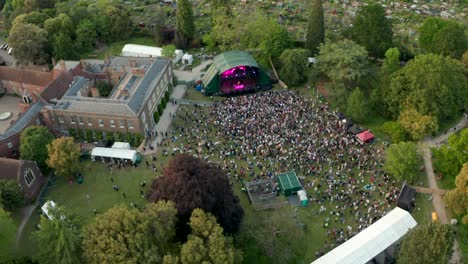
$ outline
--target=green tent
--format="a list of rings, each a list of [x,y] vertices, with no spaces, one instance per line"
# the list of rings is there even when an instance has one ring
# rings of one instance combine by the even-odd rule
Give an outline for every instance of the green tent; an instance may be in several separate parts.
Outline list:
[[[221,78],[218,76],[222,73],[230,69],[240,66],[249,66],[253,67],[258,68],[260,74],[257,83],[258,87],[262,87],[264,89],[270,89],[271,87],[270,78],[265,72],[258,64],[255,60],[250,53],[243,51],[229,51],[220,54],[213,58],[213,62],[205,74],[202,79],[205,89],[204,93],[207,95],[215,94],[220,92],[220,86]]]
[[[289,172],[278,174],[278,181],[281,191],[285,196],[289,196],[296,193],[303,188],[294,170]]]

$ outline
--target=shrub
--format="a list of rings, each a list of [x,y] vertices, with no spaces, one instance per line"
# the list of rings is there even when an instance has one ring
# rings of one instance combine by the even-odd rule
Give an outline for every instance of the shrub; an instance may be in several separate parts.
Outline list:
[[[86,136],[86,141],[91,142],[93,142],[94,138],[93,136],[93,132],[90,130],[86,130],[85,133],[86,133],[85,138]]]
[[[162,103],[158,105],[157,111],[161,117],[162,113],[163,115],[164,108],[162,104]]]
[[[114,133],[112,132],[107,132],[106,135],[106,139],[109,141],[114,141]]]
[[[97,141],[98,141],[104,138],[103,137],[102,131],[95,131],[95,137]]]
[[[133,138],[131,133],[127,133],[126,136],[126,142],[130,143],[133,147]]]
[[[96,88],[98,89],[100,96],[105,97],[107,97],[110,93],[112,89],[111,85],[104,81],[97,81],[96,84]]]
[[[156,112],[158,111],[154,112],[153,116],[155,124],[156,122],[157,124],[160,118],[160,116],[158,112]]]
[[[77,134],[76,130],[72,128],[68,129],[69,136],[75,138],[76,138]]]

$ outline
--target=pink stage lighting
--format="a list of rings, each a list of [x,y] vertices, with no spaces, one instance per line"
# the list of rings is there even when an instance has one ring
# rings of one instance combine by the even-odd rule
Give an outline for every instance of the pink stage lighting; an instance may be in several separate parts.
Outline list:
[[[233,85],[235,90],[240,90],[244,89],[245,85],[244,87],[244,84],[235,84]]]

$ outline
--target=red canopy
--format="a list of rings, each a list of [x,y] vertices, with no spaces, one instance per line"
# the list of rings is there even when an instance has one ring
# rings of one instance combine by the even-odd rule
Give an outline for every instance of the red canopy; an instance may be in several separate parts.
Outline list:
[[[373,140],[374,139],[374,135],[369,131],[371,130],[367,130],[358,134],[357,135],[358,139],[362,142],[369,142]]]

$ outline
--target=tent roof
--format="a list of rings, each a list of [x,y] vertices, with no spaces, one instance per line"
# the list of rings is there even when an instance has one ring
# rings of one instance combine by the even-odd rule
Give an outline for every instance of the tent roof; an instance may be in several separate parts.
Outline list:
[[[250,53],[243,51],[230,51],[219,54],[213,60],[213,64],[220,74],[228,70],[240,66],[247,66],[260,67]]]
[[[122,53],[129,52],[133,52],[146,54],[150,54],[156,56],[161,56],[162,54],[162,48],[158,47],[148,46],[144,45],[132,44],[127,44],[123,47],[122,52]]]
[[[96,156],[114,158],[127,159],[132,160],[134,159],[136,155],[136,151],[134,150],[130,150],[114,148],[107,148],[95,147],[91,152],[91,157]]]
[[[278,180],[283,190],[291,189],[294,188],[301,187],[301,185],[295,172],[296,171],[289,171],[291,172],[282,173],[278,175]]]
[[[130,150],[131,148],[129,143],[127,142],[115,142],[112,146],[112,148],[117,149],[123,149]]]
[[[358,134],[357,135],[357,136],[361,141],[365,142],[370,140],[374,138],[374,135],[369,131],[371,130],[367,130]]]
[[[379,220],[330,252],[313,262],[313,264],[327,264],[331,263],[340,264],[346,264],[367,263],[380,253],[403,237],[409,230],[417,225],[416,222],[410,213],[400,208],[397,207]]]

